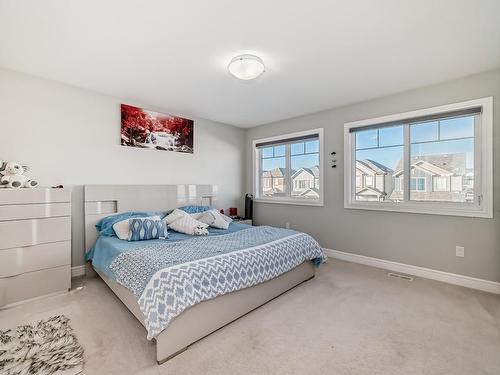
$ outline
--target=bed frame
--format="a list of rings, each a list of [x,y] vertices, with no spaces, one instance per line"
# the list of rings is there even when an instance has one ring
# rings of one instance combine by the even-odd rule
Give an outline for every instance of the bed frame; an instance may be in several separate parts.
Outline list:
[[[314,267],[311,262],[305,262],[295,268],[280,276],[255,286],[230,293],[198,304],[186,310],[172,321],[169,326],[156,337],[156,355],[159,365],[185,350],[195,342],[253,310],[301,283],[314,277]],[[183,205],[194,204],[212,204],[217,198],[217,186],[213,185],[86,185],[84,189],[85,201],[85,246],[88,252],[98,236],[94,225],[103,217],[117,213],[129,211],[166,211]],[[137,297],[127,289],[95,269],[97,273],[138,320],[144,325],[144,317],[138,306]]]

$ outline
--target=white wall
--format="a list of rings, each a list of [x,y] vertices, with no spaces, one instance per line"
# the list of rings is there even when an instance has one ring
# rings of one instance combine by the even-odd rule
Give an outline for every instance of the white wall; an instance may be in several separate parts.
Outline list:
[[[30,177],[40,180],[42,187],[62,184],[66,186],[74,185],[73,200],[73,247],[72,262],[74,266],[83,264],[84,245],[83,240],[83,184],[153,184],[186,183],[215,184],[219,185],[218,207],[238,206],[241,211],[243,205],[244,131],[235,127],[202,119],[194,119],[194,154],[139,149],[120,146],[120,102],[169,113],[161,108],[152,108],[144,104],[125,101],[54,82],[6,70],[0,69],[0,159],[18,161],[31,167]]]
[[[435,269],[500,282],[500,75],[500,71],[494,71],[366,102],[343,107],[249,129],[247,133],[247,190],[252,188],[252,140],[314,128],[324,128],[324,145],[323,155],[327,161],[331,159],[330,152],[337,151],[338,168],[333,169],[325,165],[325,180],[324,207],[313,207],[257,203],[254,209],[257,223],[283,226],[290,221],[291,227],[311,234],[325,247],[337,250]],[[486,219],[344,209],[343,192],[344,188],[343,169],[343,124],[348,122],[473,99],[494,96],[494,219]],[[465,258],[456,258],[455,245],[465,246]]]

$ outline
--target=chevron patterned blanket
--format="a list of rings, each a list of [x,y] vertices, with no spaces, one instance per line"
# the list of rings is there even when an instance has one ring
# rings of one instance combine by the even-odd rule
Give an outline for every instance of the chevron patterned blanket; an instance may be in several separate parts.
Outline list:
[[[309,235],[291,230],[264,226],[260,226],[225,235],[210,237],[202,237],[171,243],[158,244],[123,253],[114,259],[110,267],[116,276],[116,280],[137,295],[140,308],[144,315],[149,340],[153,338],[166,328],[173,319],[189,307],[221,295],[253,286],[278,276],[292,269],[307,260],[314,260],[318,265],[324,257],[323,251],[319,244]]]

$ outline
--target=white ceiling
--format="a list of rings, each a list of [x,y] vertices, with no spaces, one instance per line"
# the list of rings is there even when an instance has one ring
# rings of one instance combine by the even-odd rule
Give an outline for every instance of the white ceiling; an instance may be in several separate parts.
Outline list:
[[[428,85],[495,68],[500,66],[500,0],[360,0],[356,1],[258,0],[177,0],[84,0],[79,1],[57,0],[0,0],[0,66],[67,83],[133,101],[147,103],[175,114],[196,116],[245,127],[266,123]],[[227,72],[227,65],[231,58],[240,53],[257,53],[264,61],[268,70],[256,80],[248,82],[238,81]]]

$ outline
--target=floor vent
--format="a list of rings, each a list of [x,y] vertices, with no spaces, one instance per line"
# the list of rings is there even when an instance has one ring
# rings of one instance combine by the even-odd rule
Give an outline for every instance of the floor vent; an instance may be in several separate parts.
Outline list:
[[[413,281],[414,279],[414,278],[408,275],[395,273],[390,272],[386,275],[388,275],[388,277],[393,277],[403,279],[409,281]]]

